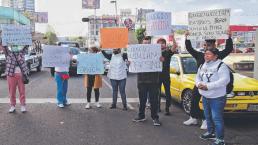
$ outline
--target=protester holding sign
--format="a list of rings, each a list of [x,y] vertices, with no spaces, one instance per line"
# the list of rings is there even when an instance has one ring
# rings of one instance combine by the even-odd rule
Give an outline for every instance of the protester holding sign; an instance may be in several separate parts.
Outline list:
[[[69,78],[70,78],[69,73],[69,65],[60,67],[57,67],[56,65],[55,70],[55,79],[57,86],[57,96],[56,94],[57,100],[57,106],[60,108],[64,108],[65,106],[69,106],[70,104],[67,99],[68,82]]]
[[[121,95],[123,106],[123,110],[127,110],[127,103],[125,89],[126,85],[127,71],[127,63],[128,61],[127,54],[123,53],[122,55],[121,50],[122,49],[113,49],[113,54],[108,54],[104,51],[102,51],[102,53],[109,61],[110,59],[110,68],[107,75],[110,79],[112,87],[113,93],[113,101],[111,106],[110,109],[112,109],[116,108],[117,101],[118,89],[118,87]]]
[[[226,96],[227,85],[230,81],[230,76],[229,69],[219,58],[219,50],[212,46],[208,46],[206,50],[204,55],[205,63],[200,66],[197,73],[196,78],[195,85],[202,96],[203,96],[202,101],[204,109],[205,119],[206,117],[207,123],[208,131],[199,137],[204,140],[211,139],[216,139],[212,145],[225,145],[224,138],[224,122],[223,118],[224,108],[226,104],[227,97]]]
[[[151,106],[151,116],[153,120],[153,125],[156,126],[160,126],[161,124],[159,120],[158,111],[158,102],[159,84],[159,72],[145,72],[143,73],[138,73],[137,78],[138,88],[140,104],[138,116],[134,119],[132,120],[135,122],[142,122],[146,120],[145,115],[145,110],[147,99],[148,95],[149,97],[149,98]],[[143,44],[150,44],[151,42],[151,37],[148,36],[143,39]],[[160,55],[160,61],[163,59]]]
[[[9,110],[9,113],[11,113],[15,112],[16,100],[16,90],[18,86],[19,94],[20,95],[19,97],[21,105],[21,112],[26,112],[26,109],[25,86],[23,79],[24,80],[28,73],[28,69],[25,60],[25,54],[26,54],[28,50],[28,46],[23,47],[23,49],[19,51],[14,52],[9,49],[11,47],[6,46],[2,46],[2,42],[0,42],[0,52],[2,49],[4,53],[6,58],[6,71],[8,86],[9,89],[10,103],[11,106]],[[0,33],[1,35],[1,31]]]
[[[203,112],[201,111],[199,107],[199,103],[201,96],[199,93],[198,88],[195,86],[193,89],[193,93],[191,103],[190,114],[190,118],[182,124],[188,125],[192,125],[197,124],[197,119],[203,119],[202,126],[201,124],[201,129],[207,129],[207,124],[204,118]],[[193,48],[189,39],[188,41],[189,32],[186,32],[185,37],[186,35],[185,45],[188,52],[196,59],[198,67],[205,62],[204,56],[204,52],[200,52],[194,49]],[[223,59],[231,53],[233,49],[233,43],[231,37],[231,33],[232,32],[228,31],[228,35],[229,37],[226,41],[226,45],[224,50],[220,51],[219,50],[218,57],[219,59]],[[206,44],[204,44],[211,47],[215,47],[215,44],[216,40],[206,40]]]
[[[162,71],[160,74],[159,83],[160,90],[159,97],[159,108],[157,109],[162,110],[160,109],[161,95],[161,87],[162,83],[165,89],[166,100],[165,115],[170,115],[169,106],[170,108],[171,102],[170,84],[170,63],[172,55],[176,52],[177,45],[173,34],[173,43],[174,43],[171,49],[168,49],[166,45],[166,40],[162,38],[158,39],[157,43],[160,44],[161,44],[162,56],[164,60],[163,62]]]
[[[90,109],[91,105],[90,102],[91,104],[91,98],[92,88],[94,88],[95,96],[95,103],[97,108],[100,108],[101,106],[99,102],[99,97],[100,95],[99,88],[103,87],[102,86],[102,79],[101,75],[97,74],[96,75],[88,74],[86,76],[85,74],[84,80],[84,84],[87,89],[87,103],[85,107],[86,109]],[[97,47],[93,46],[89,49],[90,53],[98,53],[98,51],[99,51]]]

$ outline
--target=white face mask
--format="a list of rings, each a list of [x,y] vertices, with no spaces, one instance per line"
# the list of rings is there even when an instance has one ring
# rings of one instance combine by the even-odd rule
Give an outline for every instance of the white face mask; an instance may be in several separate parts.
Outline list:
[[[18,52],[22,50],[24,48],[22,46],[14,45],[10,47],[9,46],[9,50],[13,52]]]

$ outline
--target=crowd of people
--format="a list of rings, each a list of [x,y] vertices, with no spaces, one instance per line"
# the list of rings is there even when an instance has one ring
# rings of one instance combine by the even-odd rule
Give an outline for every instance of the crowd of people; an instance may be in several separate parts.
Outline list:
[[[224,130],[223,113],[226,102],[226,86],[229,82],[229,70],[222,60],[233,50],[233,45],[230,32],[228,33],[229,37],[226,41],[226,47],[222,52],[217,49],[215,44],[216,40],[206,40],[204,44],[204,52],[197,51],[192,47],[191,42],[188,38],[189,32],[185,33],[186,38],[185,42],[187,51],[195,58],[199,69],[196,77],[195,86],[192,92],[193,96],[191,102],[190,119],[182,123],[185,125],[194,125],[198,124],[198,119],[202,120],[201,129],[207,129],[207,132],[201,135],[200,138],[207,140],[208,139],[214,139],[214,145],[221,145],[225,144],[224,139]],[[165,39],[160,38],[156,43],[161,45],[162,56],[161,54],[160,59],[162,63],[162,72],[146,72],[137,74],[137,83],[139,99],[139,111],[137,116],[132,120],[135,122],[142,122],[146,120],[145,112],[147,100],[149,100],[152,120],[154,126],[160,126],[161,124],[158,113],[161,109],[160,105],[161,95],[161,86],[163,85],[165,89],[166,104],[165,105],[165,115],[170,115],[171,98],[170,87],[171,82],[170,81],[170,64],[171,58],[177,51],[177,45],[175,39],[173,39],[173,48],[168,48]],[[6,57],[6,71],[10,100],[10,107],[9,112],[11,113],[15,112],[16,100],[16,92],[17,86],[19,91],[21,106],[21,112],[26,112],[25,86],[24,81],[24,76],[29,72],[25,62],[25,54],[28,48],[28,45],[18,51],[11,51],[10,47],[0,45],[0,51],[2,50]],[[112,96],[113,100],[110,109],[115,109],[117,105],[118,91],[120,92],[124,111],[128,110],[127,105],[127,98],[125,93],[127,76],[127,66],[130,65],[126,54],[121,52],[121,49],[113,49],[113,54],[107,54],[99,48],[95,46],[90,48],[90,53],[102,53],[104,57],[110,60],[110,67],[107,76],[110,80],[112,88]],[[69,67],[55,67],[55,79],[57,87],[56,97],[57,99],[57,106],[61,108],[70,105],[67,96],[69,73]],[[91,94],[93,89],[95,93],[95,104],[98,108],[102,106],[99,101],[100,93],[100,89],[102,86],[102,76],[97,74],[95,75],[84,75],[84,85],[87,90],[87,102],[85,108],[90,110],[91,106]],[[152,41],[150,36],[145,36],[143,40],[142,44],[151,44]],[[204,112],[199,107],[199,102],[202,97]]]

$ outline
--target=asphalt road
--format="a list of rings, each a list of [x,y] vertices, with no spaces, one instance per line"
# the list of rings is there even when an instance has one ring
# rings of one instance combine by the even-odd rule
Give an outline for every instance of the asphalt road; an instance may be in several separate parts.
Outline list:
[[[143,123],[135,123],[131,120],[137,116],[138,108],[138,98],[136,82],[136,76],[131,74],[127,80],[127,86],[126,91],[130,108],[128,111],[123,111],[121,103],[118,104],[118,109],[112,110],[108,108],[110,106],[112,96],[110,83],[107,77],[103,76],[103,86],[100,92],[101,96],[102,108],[96,108],[94,105],[93,108],[88,110],[84,109],[86,98],[86,90],[83,86],[83,76],[74,76],[69,81],[69,88],[68,93],[69,99],[72,105],[63,109],[57,108],[55,102],[55,93],[56,89],[55,82],[46,70],[38,73],[34,73],[30,76],[31,80],[30,84],[26,86],[27,102],[28,113],[22,114],[19,110],[19,105],[17,105],[17,110],[15,114],[11,114],[7,113],[9,108],[8,101],[8,91],[6,81],[4,77],[0,77],[0,145],[206,145],[212,142],[199,139],[199,135],[205,132],[199,129],[199,126],[193,126],[189,127],[181,124],[184,120],[188,119],[188,115],[184,113],[179,104],[173,103],[171,110],[172,116],[164,116],[164,111],[159,114],[163,126],[157,127],[153,127],[150,115],[150,110],[147,109],[147,121]],[[225,117],[225,128],[226,142],[230,145],[258,145],[258,114],[248,115],[239,115],[237,114],[230,117]],[[164,104],[162,104],[162,109],[164,110]],[[91,99],[94,101],[94,97]]]

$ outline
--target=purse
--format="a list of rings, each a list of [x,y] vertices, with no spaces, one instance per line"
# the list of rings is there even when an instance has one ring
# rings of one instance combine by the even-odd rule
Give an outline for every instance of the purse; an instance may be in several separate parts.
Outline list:
[[[68,80],[70,78],[69,74],[64,74],[64,72],[61,76],[62,79],[64,80]]]
[[[61,76],[62,80],[68,80],[70,77],[68,73],[66,73],[56,72]]]

